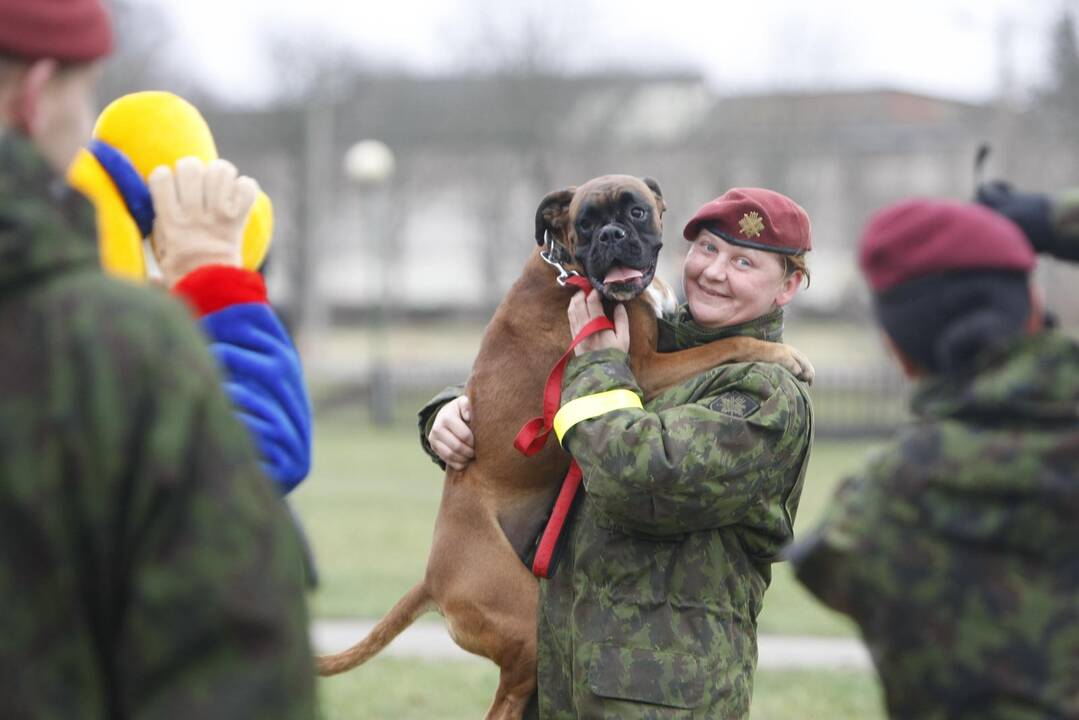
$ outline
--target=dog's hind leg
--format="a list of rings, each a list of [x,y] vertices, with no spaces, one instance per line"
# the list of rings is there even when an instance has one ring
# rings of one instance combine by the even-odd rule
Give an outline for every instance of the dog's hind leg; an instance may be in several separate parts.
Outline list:
[[[501,567],[493,575],[502,576],[486,586],[490,588],[499,587],[502,600],[499,607],[472,608],[473,612],[447,612],[446,616],[455,640],[464,648],[489,658],[500,667],[499,685],[487,715],[487,720],[521,720],[537,681],[537,634],[538,588],[535,580],[514,553],[512,560],[514,564]],[[506,573],[512,569],[512,585],[506,585]],[[506,598],[513,598],[513,603],[507,603]],[[511,592],[505,588],[516,586]]]
[[[538,605],[539,596],[537,580],[514,554],[514,564],[506,566],[508,571],[512,569],[516,591],[512,597],[517,598],[517,607],[511,609],[502,620],[500,631],[503,635],[499,656],[493,658],[500,668],[499,684],[486,720],[521,720],[537,682],[537,659]]]
[[[503,538],[498,551],[501,562],[488,562],[487,571],[469,595],[442,598],[442,610],[452,637],[462,648],[490,659],[500,667],[500,679],[496,694],[487,716],[487,720],[520,720],[530,697],[536,686],[538,587],[536,581]]]
[[[453,640],[465,650],[489,658],[501,668],[500,682],[487,719],[519,720],[535,687],[537,655],[538,582],[520,560],[492,513],[464,492],[444,498],[436,528],[435,540],[426,582],[435,595]]]
[[[512,668],[501,668],[499,685],[494,699],[485,720],[522,720],[529,701],[536,687],[536,666],[534,661],[529,667],[520,662]],[[533,651],[533,660],[535,655]]]

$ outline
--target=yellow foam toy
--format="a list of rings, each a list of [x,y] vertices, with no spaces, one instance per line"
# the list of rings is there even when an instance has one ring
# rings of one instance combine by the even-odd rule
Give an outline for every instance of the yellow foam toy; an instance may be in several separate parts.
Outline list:
[[[151,91],[126,95],[109,104],[98,118],[93,133],[94,139],[120,152],[134,168],[144,183],[153,170],[162,165],[173,167],[180,158],[194,156],[207,163],[219,157],[210,128],[197,109],[187,101],[171,93]],[[89,198],[97,210],[98,237],[102,266],[111,274],[134,280],[144,280],[147,272],[143,248],[143,236],[112,176],[90,150],[82,149],[68,171],[68,182]],[[241,255],[244,267],[255,270],[262,264],[271,242],[273,226],[273,205],[266,193],[260,192],[247,219]]]

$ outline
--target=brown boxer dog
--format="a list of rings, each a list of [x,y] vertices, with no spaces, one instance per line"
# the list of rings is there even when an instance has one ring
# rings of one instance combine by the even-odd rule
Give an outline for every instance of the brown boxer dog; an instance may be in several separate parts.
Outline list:
[[[425,578],[410,590],[359,643],[342,653],[317,659],[320,675],[334,675],[366,662],[423,613],[436,610],[443,614],[452,638],[464,649],[491,659],[501,668],[500,682],[487,719],[519,719],[536,685],[538,582],[522,561],[535,541],[568,467],[570,458],[554,441],[529,459],[512,447],[516,432],[531,418],[540,414],[545,378],[571,341],[566,309],[574,290],[555,283],[555,273],[538,248],[496,311],[486,331],[467,384],[475,444],[475,458],[462,472],[448,468]],[[672,385],[722,363],[754,360],[780,363],[804,379],[811,380],[812,368],[804,357],[789,346],[738,336],[676,353],[657,353],[656,311],[643,293],[652,281],[662,240],[662,216],[665,206],[659,186],[652,180],[611,174],[545,196],[536,213],[536,239],[541,248],[550,240],[552,253],[560,255],[571,269],[585,276],[607,301],[628,303],[631,367],[648,400]]]

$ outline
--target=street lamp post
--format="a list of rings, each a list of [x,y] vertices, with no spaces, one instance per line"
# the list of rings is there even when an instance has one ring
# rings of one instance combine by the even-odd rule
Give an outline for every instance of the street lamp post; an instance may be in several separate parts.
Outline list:
[[[371,201],[369,216],[379,276],[371,341],[371,361],[369,377],[371,419],[377,425],[389,425],[393,419],[393,398],[392,381],[386,354],[388,335],[387,323],[390,285],[388,236],[386,220],[388,199],[386,189],[396,167],[394,155],[388,146],[377,140],[368,139],[356,143],[349,148],[344,158],[344,168],[348,178],[358,187],[361,199],[378,196],[379,202]]]

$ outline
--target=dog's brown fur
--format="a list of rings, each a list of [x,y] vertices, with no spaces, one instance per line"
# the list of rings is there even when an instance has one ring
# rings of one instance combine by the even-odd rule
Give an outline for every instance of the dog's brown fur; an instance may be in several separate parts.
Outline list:
[[[487,719],[520,718],[536,684],[538,582],[521,560],[534,540],[568,467],[569,458],[553,440],[538,455],[527,459],[513,448],[514,435],[528,419],[538,414],[546,375],[571,341],[566,310],[573,291],[555,284],[553,271],[535,251],[496,312],[485,333],[468,382],[476,455],[463,471],[448,469],[425,578],[407,593],[361,642],[340,654],[318,658],[319,674],[334,675],[366,662],[423,613],[440,610],[457,645],[493,660],[501,669],[500,682]],[[632,370],[648,399],[673,385],[721,363],[756,360],[781,363],[804,376],[813,372],[803,357],[787,346],[738,336],[677,353],[656,353],[656,315],[645,297],[628,301]],[[543,231],[553,232],[572,254],[577,242],[572,222],[582,197],[589,193],[612,196],[625,186],[645,187],[641,180],[625,176],[602,176],[579,187],[548,194],[537,213],[537,240],[542,241]],[[655,196],[657,224],[664,206],[655,184],[645,189]]]

